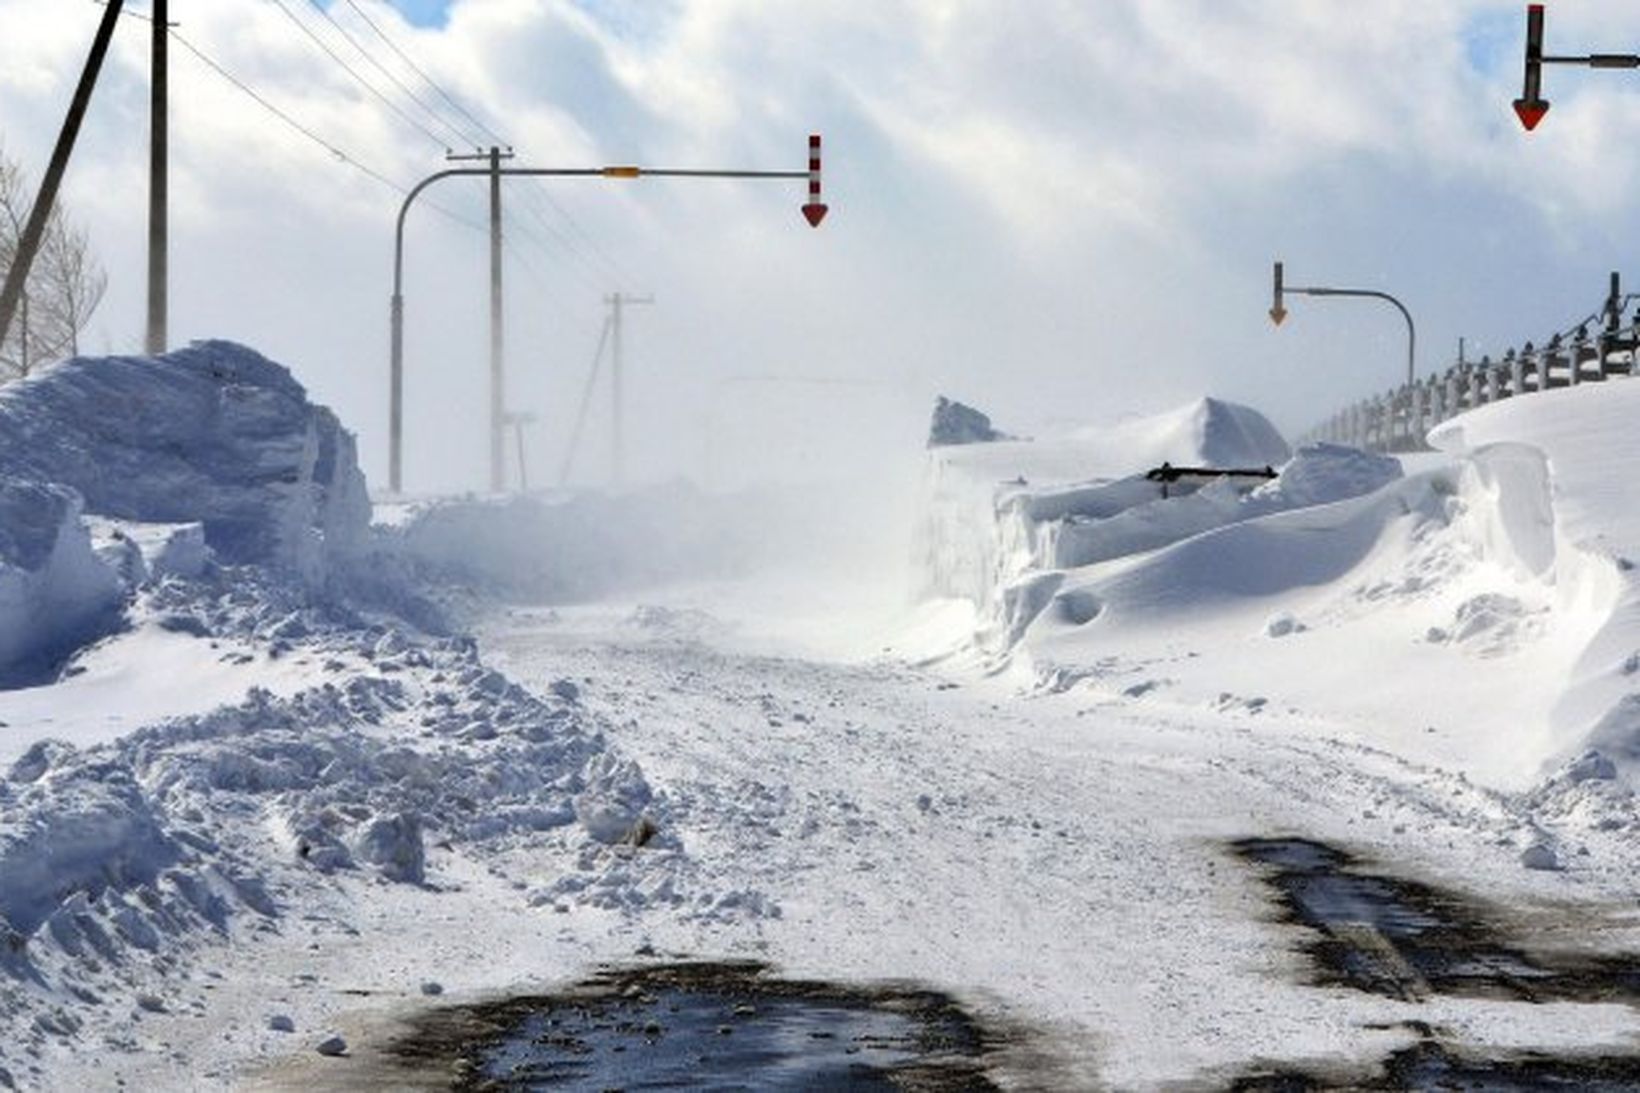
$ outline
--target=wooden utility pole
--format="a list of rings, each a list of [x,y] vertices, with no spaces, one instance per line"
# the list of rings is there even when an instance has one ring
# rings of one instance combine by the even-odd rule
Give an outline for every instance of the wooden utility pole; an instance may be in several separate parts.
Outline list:
[[[16,312],[31,265],[41,241],[103,61],[123,5],[123,0],[109,0],[106,7],[33,208],[18,241],[12,264],[0,289],[0,344],[3,344]]]
[[[168,220],[167,214],[168,128],[167,122],[168,98],[168,0],[152,0],[151,84],[150,107],[150,171],[146,350],[150,356],[163,353],[167,346]]]
[[[513,151],[493,146],[487,152],[474,155],[446,155],[449,161],[487,160],[490,195],[490,390],[489,407],[490,429],[489,459],[490,463],[489,483],[491,492],[501,492],[505,487],[504,449],[505,405],[504,351],[505,347],[502,258],[503,240],[501,194],[501,160],[513,158]]]

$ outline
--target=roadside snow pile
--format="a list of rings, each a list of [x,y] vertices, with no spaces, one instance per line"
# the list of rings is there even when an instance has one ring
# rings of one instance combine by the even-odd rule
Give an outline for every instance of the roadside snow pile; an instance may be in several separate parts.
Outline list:
[[[66,652],[108,631],[128,590],[157,573],[200,573],[212,554],[230,563],[254,563],[289,570],[316,587],[363,545],[369,522],[369,504],[352,440],[329,410],[311,404],[287,370],[240,345],[211,340],[159,357],[78,358],[0,390],[0,675],[0,687],[41,681]]]
[[[1291,453],[1272,426],[1253,409],[1205,398],[1173,412],[1042,441],[1006,442],[931,451],[924,491],[925,518],[920,533],[925,595],[965,597],[994,619],[1009,586],[1031,571],[1072,567],[1156,547],[1213,526],[1287,506],[1288,493],[1265,492],[1257,502],[1242,503],[1247,490],[1218,479],[1199,491],[1186,480],[1166,489],[1144,476],[1159,465],[1249,468],[1285,463]],[[1317,447],[1302,458],[1301,474],[1340,488],[1350,472],[1339,469],[1347,459],[1338,448]],[[1391,471],[1374,465],[1365,475],[1381,479]]]
[[[1438,448],[1464,458],[1502,450],[1529,451],[1543,469],[1545,503],[1539,511],[1516,512],[1503,533],[1519,538],[1522,529],[1549,524],[1556,560],[1573,560],[1586,585],[1596,589],[1581,606],[1594,630],[1580,648],[1550,717],[1560,739],[1566,742],[1561,758],[1575,755],[1584,741],[1631,783],[1640,786],[1640,568],[1640,506],[1627,468],[1640,453],[1633,426],[1640,409],[1640,384],[1626,381],[1576,387],[1493,404],[1463,415],[1433,430],[1429,440]],[[1603,779],[1586,778],[1571,782],[1580,796],[1601,785]]]
[[[78,358],[0,390],[0,469],[9,475],[71,487],[84,499],[86,512],[142,522],[201,522],[207,544],[226,562],[274,565],[317,579],[329,562],[353,552],[365,536],[371,512],[352,437],[328,409],[312,404],[288,370],[248,348],[227,341],[204,341],[159,357]]]
[[[643,863],[621,863],[613,881],[598,853],[621,841],[673,846],[665,809],[633,762],[609,754],[601,726],[569,698],[537,696],[483,665],[471,638],[426,639],[388,623],[367,621],[343,606],[311,602],[300,588],[254,567],[218,567],[201,580],[165,579],[143,588],[132,611],[142,618],[165,619],[204,646],[260,649],[257,655],[306,663],[314,685],[283,699],[258,690],[236,704],[163,722],[85,750],[45,739],[24,752],[0,784],[0,1067],[38,1058],[52,1043],[110,1039],[104,998],[149,998],[148,1009],[182,1006],[192,960],[215,938],[246,940],[314,902],[313,886],[363,874],[417,886],[435,879],[429,849],[488,854],[523,842],[537,863],[558,862],[557,901],[577,902],[575,876],[607,906],[642,903],[630,890],[647,879]],[[679,867],[664,851],[654,857],[659,869]]]
[[[450,635],[398,533],[369,531],[370,508],[350,435],[279,366],[231,342],[206,342],[159,358],[78,359],[0,393],[0,686],[8,686],[0,735],[0,969],[0,1088],[43,1081],[53,1052],[135,1048],[141,1015],[204,1008],[196,986],[208,947],[278,934],[325,902],[345,909],[385,884],[458,887],[475,863],[516,852],[554,904],[636,909],[654,892],[687,890],[690,865],[669,828],[667,806],[632,760],[610,753],[603,723],[578,704],[573,684],[538,697],[481,662],[473,639]],[[638,557],[656,529],[629,525],[587,545],[576,537],[598,514],[583,514],[538,556],[519,544],[551,519],[478,504],[441,517],[452,556],[515,551],[541,582],[599,561],[623,542]],[[671,528],[691,514],[686,498],[650,507]]]
[[[929,587],[934,594],[968,598],[982,627],[974,647],[991,664],[1010,663],[1054,690],[1082,684],[1120,696],[1264,716],[1275,710],[1322,720],[1372,746],[1444,766],[1529,797],[1532,808],[1594,827],[1634,822],[1632,792],[1640,780],[1640,512],[1623,468],[1639,455],[1630,423],[1640,414],[1640,384],[1612,383],[1501,403],[1458,417],[1431,436],[1447,456],[1421,457],[1419,473],[1403,476],[1398,461],[1332,445],[1304,446],[1267,485],[1242,490],[1226,478],[1167,499],[1131,465],[1123,478],[1061,484],[999,479],[992,445],[967,465],[935,452]],[[957,513],[965,506],[978,533],[963,538]]]

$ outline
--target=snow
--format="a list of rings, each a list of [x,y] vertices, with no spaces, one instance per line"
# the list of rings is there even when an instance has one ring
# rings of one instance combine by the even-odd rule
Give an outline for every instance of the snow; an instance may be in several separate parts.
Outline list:
[[[679,486],[617,494],[396,500],[367,528],[350,437],[274,363],[224,342],[165,357],[86,359],[0,393],[0,430],[58,441],[0,444],[0,592],[0,640],[42,675],[0,693],[0,1088],[342,1088],[366,1084],[384,1030],[420,1006],[558,986],[641,951],[768,960],[797,977],[926,981],[1029,1038],[1000,1076],[1031,1088],[1223,1086],[1253,1062],[1370,1062],[1417,1039],[1415,1022],[1482,1050],[1621,1048],[1640,1030],[1628,1005],[1435,996],[1414,1002],[1310,984],[1295,927],[1276,920],[1266,886],[1225,848],[1244,837],[1295,834],[1341,846],[1395,874],[1482,896],[1510,928],[1555,945],[1637,946],[1635,786],[1640,773],[1640,628],[1634,579],[1640,519],[1624,481],[1640,384],[1595,385],[1492,405],[1437,430],[1438,453],[1400,461],[1323,444],[1291,451],[1255,410],[1217,401],[1032,441],[1008,440],[929,450],[918,510],[895,501],[853,521],[847,493],[706,494]],[[1162,463],[1279,470],[1277,479],[1182,479],[1167,495],[1143,473]],[[112,399],[148,399],[126,422],[97,419]]]
[[[17,477],[72,488],[83,498],[87,512],[141,522],[200,522],[209,547],[227,561],[267,563],[322,580],[324,567],[357,546],[369,521],[369,504],[353,441],[329,410],[311,405],[289,371],[244,346],[209,340],[157,357],[78,358],[0,390],[0,447],[5,448],[7,472]]]
[[[52,660],[109,627],[121,597],[120,581],[94,553],[90,538],[80,521],[80,496],[58,484],[0,477],[0,615],[0,679],[13,685],[31,681],[49,672]]]

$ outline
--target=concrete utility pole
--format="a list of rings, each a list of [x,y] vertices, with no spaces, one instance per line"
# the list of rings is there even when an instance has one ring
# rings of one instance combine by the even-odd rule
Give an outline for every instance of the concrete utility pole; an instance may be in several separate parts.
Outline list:
[[[653,295],[637,296],[617,292],[604,298],[611,309],[610,323],[612,346],[611,396],[612,400],[612,483],[616,488],[624,485],[625,477],[623,366],[623,315],[625,305],[651,305],[655,303]]]
[[[490,490],[497,493],[504,489],[504,432],[506,424],[504,358],[505,341],[502,273],[501,160],[513,158],[513,152],[493,146],[487,152],[476,155],[447,155],[447,161],[487,160],[490,185],[490,401]]]
[[[16,312],[31,265],[40,244],[87,107],[123,5],[123,0],[109,0],[106,7],[34,205],[18,241],[12,264],[0,289],[0,345],[4,341]]]
[[[167,182],[168,160],[168,23],[167,0],[152,0],[151,86],[150,105],[150,174],[146,352],[151,356],[164,352],[167,345],[168,218]]]

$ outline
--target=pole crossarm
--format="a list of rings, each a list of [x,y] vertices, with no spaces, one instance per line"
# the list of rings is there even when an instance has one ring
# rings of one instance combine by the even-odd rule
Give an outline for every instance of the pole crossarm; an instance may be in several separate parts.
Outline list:
[[[1580,65],[1593,68],[1640,68],[1640,55],[1632,54],[1591,54],[1578,56],[1544,56],[1538,59],[1540,64],[1565,64]]]
[[[402,488],[403,328],[403,265],[404,231],[408,212],[418,195],[435,183],[451,177],[470,176],[494,177],[498,175],[528,177],[635,179],[645,177],[669,178],[759,180],[807,180],[811,202],[802,209],[811,226],[818,227],[826,207],[818,203],[819,181],[819,136],[811,136],[809,170],[761,170],[641,167],[620,165],[572,168],[548,167],[450,167],[426,176],[408,191],[399,209],[395,225],[392,294],[390,312],[391,341],[390,360],[389,469],[390,489],[397,494]]]

